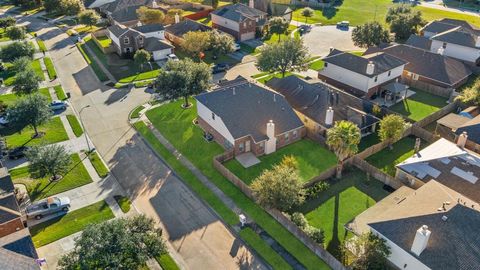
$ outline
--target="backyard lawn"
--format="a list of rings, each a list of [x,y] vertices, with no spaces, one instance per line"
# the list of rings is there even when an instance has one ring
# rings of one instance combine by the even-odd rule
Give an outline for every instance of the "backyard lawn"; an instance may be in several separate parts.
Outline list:
[[[328,269],[325,263],[315,255],[259,206],[247,197],[237,188],[220,174],[213,166],[212,158],[224,151],[218,144],[211,142],[206,142],[203,138],[203,131],[192,123],[196,116],[196,105],[186,110],[181,108],[182,101],[176,101],[147,111],[147,116],[157,130],[158,130],[187,158],[206,176],[229,197],[248,215],[261,227],[285,248],[289,252],[308,269]],[[150,143],[154,143],[159,150],[165,152],[164,147],[158,145],[158,140],[154,139],[151,134],[146,130],[144,125],[138,125],[137,127],[148,139]],[[214,209],[220,208],[229,218],[229,224],[236,224],[238,221],[231,220],[231,211],[225,209],[225,205],[218,205],[218,198],[208,198],[209,201],[213,200],[215,204]],[[186,168],[180,165],[182,173],[191,177],[191,173],[183,171]],[[196,189],[200,188],[195,180],[189,179],[196,182],[190,184],[197,185]],[[174,162],[176,163],[175,158],[170,158],[169,163]]]
[[[275,165],[279,164],[284,156],[294,156],[298,163],[298,170],[302,182],[307,182],[324,171],[334,166],[337,161],[335,154],[319,144],[309,139],[304,139],[300,141],[279,149],[274,153],[259,157],[261,163],[245,169],[235,158],[223,164],[238,177],[243,180],[246,184],[250,184],[257,177],[266,169],[270,169]]]
[[[97,37],[97,39],[102,46],[102,47],[107,48],[111,45],[112,41],[108,36],[99,36],[101,37]]]
[[[55,182],[51,182],[48,177],[36,178],[30,174],[28,166],[13,169],[9,171],[14,183],[20,183],[26,185],[31,201],[33,201],[57,194],[63,192],[88,184],[92,182],[91,178],[83,164],[78,154],[73,154],[71,157],[71,169],[65,174],[61,180]]]
[[[388,108],[403,115],[414,121],[418,121],[439,110],[443,107],[447,105],[446,101],[449,99],[442,97],[438,96],[416,89],[411,89],[416,92],[414,95],[401,102],[399,102],[393,106]]]
[[[30,126],[26,127],[20,131],[15,130],[11,128],[6,128],[0,129],[0,135],[6,139],[7,146],[11,149],[20,146],[26,145],[30,146],[55,143],[67,140],[69,139],[64,127],[59,117],[53,117],[50,121],[43,125],[39,126],[38,131],[44,135],[39,138],[31,138],[34,134],[34,130]]]
[[[363,151],[369,147],[374,145],[380,143],[380,139],[378,135],[378,133],[374,132],[376,133],[373,133],[361,138],[360,144],[358,146],[358,153],[362,152]]]
[[[385,17],[389,7],[395,5],[389,0],[372,0],[368,1],[360,0],[346,0],[342,1],[338,1],[342,4],[323,10],[314,10],[314,16],[307,19],[307,23],[320,23],[325,25],[329,25],[346,20],[350,22],[350,24],[355,26],[373,20],[380,22],[385,24]],[[428,21],[436,19],[447,18],[466,20],[473,24],[480,26],[480,17],[464,14],[418,6],[414,8],[421,10],[424,20]],[[301,15],[303,8],[299,8],[293,12],[293,19],[304,23],[306,18]]]
[[[354,218],[361,213],[389,194],[383,187],[383,183],[373,179],[367,182],[367,176],[362,172],[357,169],[353,169],[350,171],[345,171],[343,177],[340,181],[336,180],[329,180],[331,186],[317,197],[306,202],[299,210],[304,213],[309,224],[315,227],[323,229],[325,238],[324,245],[326,249],[338,258],[341,243],[346,239],[352,236],[343,226],[348,223]]]
[[[114,215],[107,203],[104,200],[96,203],[70,212],[65,215],[46,221],[30,228],[30,231],[35,247],[40,247],[85,229],[88,225],[100,223],[108,220],[114,218]]]
[[[377,153],[367,158],[366,161],[372,165],[378,168],[382,171],[392,176],[395,176],[396,169],[395,166],[410,157],[414,154],[414,149],[416,137],[412,136],[408,136],[395,143],[393,146],[393,150],[389,150],[388,147]],[[422,140],[420,149],[427,146],[426,142]]]

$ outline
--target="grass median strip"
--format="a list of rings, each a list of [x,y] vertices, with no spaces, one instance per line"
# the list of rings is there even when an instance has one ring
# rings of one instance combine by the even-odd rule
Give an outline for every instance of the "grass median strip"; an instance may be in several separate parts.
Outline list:
[[[144,106],[139,106],[135,108],[132,112],[130,116],[130,118],[135,119],[133,118],[138,118],[140,117],[140,113],[144,108]]]
[[[76,116],[74,115],[66,115],[66,117],[76,137],[80,137],[83,133],[83,130]]]
[[[123,213],[128,213],[130,210],[131,206],[131,202],[127,197],[119,195],[115,195],[114,198],[119,206]]]
[[[163,270],[181,270],[171,256],[167,253],[156,257],[155,258],[160,265]]]
[[[51,81],[57,78],[57,74],[52,61],[51,58],[47,57],[43,57],[44,61],[47,71],[48,75]]]
[[[46,46],[43,40],[37,38],[36,40],[39,48],[41,52],[46,52],[47,50]]]
[[[41,67],[40,60],[41,59],[34,59],[31,64],[33,69],[34,69],[35,73],[40,77],[41,81],[43,81],[45,80],[45,76],[43,71]]]
[[[56,95],[59,100],[63,100],[67,99],[67,97],[61,85],[56,85],[55,87],[54,85],[54,90]]]
[[[107,176],[109,172],[109,170],[101,159],[98,153],[97,152],[93,152],[88,155],[89,159],[98,175],[102,178]]]
[[[97,224],[108,220],[114,218],[114,215],[107,203],[104,200],[93,204],[70,212],[63,216],[46,221],[30,228],[30,230],[35,247],[40,247],[75,233],[81,231],[91,224]]]
[[[231,225],[236,225],[238,222],[238,216],[231,210],[209,189],[202,184],[190,170],[186,168],[182,163],[159,142],[153,133],[152,133],[142,120],[134,124],[134,126],[137,130],[150,145],[169,165],[189,186],[197,195],[209,204],[209,206],[215,210],[225,222]],[[279,256],[271,247],[265,245],[264,241],[258,235],[254,234],[252,235],[248,235],[245,239],[241,234],[241,238],[253,248],[261,246],[263,247],[262,253],[258,252],[266,262],[270,264],[275,269],[282,269],[282,265],[287,262],[280,258],[283,262],[283,263],[270,259]]]

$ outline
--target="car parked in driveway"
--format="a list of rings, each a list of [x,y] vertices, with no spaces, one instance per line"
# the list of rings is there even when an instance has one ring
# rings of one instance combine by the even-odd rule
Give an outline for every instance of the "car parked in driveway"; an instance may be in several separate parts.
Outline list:
[[[60,212],[67,212],[70,207],[70,199],[67,197],[48,197],[48,198],[35,202],[28,206],[27,205],[26,212],[27,218],[32,219],[40,219],[45,216],[48,215]]]
[[[212,68],[212,73],[215,74],[227,71],[230,68],[228,64],[224,63],[217,63],[219,64],[215,64]]]
[[[12,160],[14,160],[22,158],[25,156],[26,152],[29,148],[28,146],[21,146],[16,148],[15,148],[8,153],[8,158]]]
[[[55,100],[51,102],[49,106],[53,111],[61,110],[65,110],[67,108],[68,104],[66,102],[58,100]]]

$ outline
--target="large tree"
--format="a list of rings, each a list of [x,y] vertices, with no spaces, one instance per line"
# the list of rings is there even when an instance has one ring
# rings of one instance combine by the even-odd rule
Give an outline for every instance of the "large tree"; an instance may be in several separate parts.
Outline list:
[[[355,270],[377,270],[388,269],[388,263],[387,259],[391,252],[389,247],[384,239],[377,236],[370,232],[364,234],[354,238],[348,242],[356,255],[356,258],[351,266]]]
[[[143,6],[136,10],[139,19],[142,23],[147,24],[162,23],[165,17],[165,15],[162,10],[156,9],[152,9],[145,6]]]
[[[424,23],[419,10],[412,8],[412,6],[408,4],[403,4],[401,5],[395,5],[389,8],[386,17],[386,21],[390,26],[390,31],[395,34],[395,38],[398,40],[404,40],[408,38],[412,34],[416,33],[419,26],[423,25]]]
[[[301,12],[302,16],[306,17],[305,18],[305,23],[307,23],[308,18],[313,16],[314,14],[314,10],[308,7],[304,8]]]
[[[261,71],[268,72],[280,72],[284,78],[286,72],[289,71],[306,70],[308,67],[308,61],[309,57],[308,52],[301,40],[291,39],[290,38],[271,45],[263,46],[260,50],[260,54],[257,58],[257,66]]]
[[[480,78],[476,79],[472,86],[469,87],[463,90],[460,95],[456,97],[456,99],[466,104],[470,105],[479,106],[480,104]]]
[[[32,63],[32,60],[28,57],[22,57],[15,59],[13,62],[12,70],[16,73],[20,72],[29,68],[33,68],[31,67]]]
[[[52,111],[49,107],[49,102],[45,96],[36,93],[27,96],[21,99],[11,107],[9,107],[6,114],[9,122],[16,127],[17,130],[22,130],[25,126],[29,126],[35,131],[34,137],[39,137],[38,126],[39,126],[49,121],[52,115]]]
[[[379,136],[382,142],[388,142],[389,149],[392,149],[393,142],[401,138],[403,134],[406,127],[406,123],[404,119],[400,116],[395,114],[389,114],[380,121]]]
[[[148,51],[141,49],[136,51],[133,58],[135,63],[140,66],[141,70],[143,70],[145,64],[146,64],[150,61],[151,57],[150,53]]]
[[[24,27],[18,26],[11,26],[7,28],[5,33],[7,37],[8,37],[13,40],[20,40],[25,39],[26,35],[26,32]]]
[[[212,5],[213,9],[217,9],[217,8],[219,4],[219,0],[211,0],[211,7]]]
[[[53,144],[40,147],[33,147],[28,150],[26,154],[27,158],[30,163],[30,169],[33,173],[37,174],[42,177],[46,176],[50,176],[50,180],[53,181],[59,180],[68,170],[70,166],[71,158],[65,147],[66,146]]]
[[[35,49],[31,43],[26,41],[17,41],[4,46],[0,49],[0,58],[5,62],[11,62],[15,60],[16,58],[25,57],[33,58],[34,53]]]
[[[377,46],[382,43],[387,43],[391,41],[389,35],[388,30],[384,29],[382,25],[375,21],[373,22],[368,22],[362,25],[360,25],[353,29],[352,34],[352,39],[355,45],[360,47],[367,48],[373,46]]]
[[[225,33],[222,33],[216,30],[213,30],[210,34],[210,48],[212,51],[214,58],[218,57],[218,55],[223,54],[227,54],[235,51],[235,42],[234,38],[230,35]]]
[[[90,27],[90,28],[99,23],[100,19],[100,17],[97,12],[91,9],[87,9],[89,10],[82,11],[78,16],[78,19],[80,23],[86,25]]]
[[[98,224],[91,224],[83,231],[80,237],[75,240],[75,249],[62,257],[59,262],[59,269],[63,270],[86,269],[113,269],[124,270],[139,269],[145,265],[148,260],[156,257],[166,252],[166,247],[162,237],[162,229],[156,228],[154,220],[143,215],[137,215],[133,217],[116,219]]]
[[[183,40],[181,44],[182,49],[186,51],[192,58],[196,59],[200,59],[200,53],[203,52],[209,48],[211,39],[210,38],[211,32],[191,31],[183,35]]]
[[[303,184],[301,183],[298,171],[290,166],[280,164],[275,166],[271,170],[266,170],[252,182],[251,187],[258,202],[265,207],[274,208],[286,212],[290,211],[295,206],[301,204],[304,200]]]
[[[76,15],[78,14],[85,9],[84,5],[82,0],[59,0],[58,5],[58,9],[56,10],[62,13],[62,14],[69,15]]]
[[[337,121],[334,126],[327,131],[327,138],[326,142],[329,147],[333,150],[336,155],[338,159],[337,171],[336,176],[339,180],[341,177],[343,168],[343,164],[345,160],[358,152],[358,145],[361,139],[361,134],[360,130],[357,125],[349,121]]]
[[[3,28],[4,30],[9,27],[14,26],[16,24],[16,20],[15,18],[11,16],[7,16],[7,17],[0,18],[0,28]]]
[[[196,63],[187,58],[177,61],[168,61],[163,71],[159,75],[155,83],[156,91],[168,99],[172,100],[180,98],[184,98],[184,106],[185,108],[189,107],[189,103],[188,99],[191,95],[195,95],[209,89],[209,83],[212,77],[211,72],[211,67],[205,63]]]
[[[289,21],[286,20],[282,17],[273,17],[269,20],[268,24],[269,28],[269,33],[272,34],[277,34],[278,36],[278,42],[280,42],[281,35],[286,33],[288,29],[289,25]]]
[[[18,95],[26,95],[31,94],[37,91],[39,87],[39,81],[40,83],[41,79],[39,76],[31,66],[27,66],[24,70],[17,72],[14,78],[13,87],[13,92],[14,92]]]

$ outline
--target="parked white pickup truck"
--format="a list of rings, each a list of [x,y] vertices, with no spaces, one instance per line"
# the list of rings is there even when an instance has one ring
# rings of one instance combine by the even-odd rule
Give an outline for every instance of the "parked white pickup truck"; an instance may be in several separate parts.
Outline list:
[[[27,218],[31,219],[34,218],[38,220],[47,215],[56,213],[61,211],[66,212],[70,209],[70,199],[67,197],[48,197],[48,198],[41,200],[30,205],[26,208],[26,212]]]

